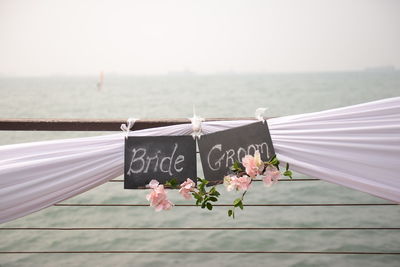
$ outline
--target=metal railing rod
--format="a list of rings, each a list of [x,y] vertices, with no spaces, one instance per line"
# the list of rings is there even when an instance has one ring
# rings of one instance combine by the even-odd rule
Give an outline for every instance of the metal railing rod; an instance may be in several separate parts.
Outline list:
[[[330,231],[365,230],[400,230],[400,227],[164,227],[160,228],[156,227],[2,227],[0,231],[12,231],[16,230],[29,231],[90,231],[107,230],[116,231],[120,230],[127,231],[241,231],[245,230],[256,231],[289,231],[293,230],[298,231]]]
[[[123,123],[126,123],[127,119],[0,119],[0,130],[23,131],[121,131],[119,126]],[[131,131],[137,130],[181,124],[190,123],[190,119],[178,118],[172,119],[141,119],[136,121]],[[255,120],[255,118],[209,118],[205,121],[220,121],[243,120]]]
[[[151,250],[147,251],[139,250],[121,250],[113,251],[94,250],[90,251],[0,251],[0,254],[313,254],[336,255],[400,255],[400,252],[396,252],[364,251],[234,251],[236,250],[222,251],[206,250],[200,251],[176,250]]]
[[[400,204],[394,203],[303,203],[295,203],[289,204],[245,204],[242,206],[253,207],[290,207],[323,206],[399,206]],[[148,207],[150,204],[93,204],[87,203],[83,204],[83,203],[78,204],[72,203],[65,203],[60,204],[54,204],[54,206],[63,207]],[[175,207],[198,207],[194,204],[176,204]],[[229,207],[233,204],[213,204],[213,206]]]
[[[280,179],[279,182],[287,182],[292,181],[296,182],[301,181],[299,182],[308,181],[321,181],[320,179],[316,179],[309,178],[305,179]],[[109,182],[124,182],[124,180],[122,179],[114,179],[112,180],[107,181]],[[252,180],[258,182],[263,181],[259,179],[254,179]]]

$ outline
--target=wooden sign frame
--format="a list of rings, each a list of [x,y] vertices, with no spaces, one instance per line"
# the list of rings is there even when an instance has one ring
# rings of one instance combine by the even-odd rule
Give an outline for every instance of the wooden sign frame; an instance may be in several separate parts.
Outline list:
[[[192,136],[132,136],[125,139],[125,145],[124,184],[124,188],[129,189],[144,188],[154,178],[162,184],[169,180],[174,178],[180,183],[184,181],[188,178],[195,179],[197,176],[196,143]]]
[[[268,161],[276,154],[272,142],[267,121],[253,123],[243,126],[217,132],[201,136],[198,140],[198,144],[203,171],[205,178],[210,181],[222,181],[223,177],[230,172],[230,168],[234,163],[236,161],[241,162],[242,158],[247,155],[253,155],[257,149],[260,152],[262,161]]]

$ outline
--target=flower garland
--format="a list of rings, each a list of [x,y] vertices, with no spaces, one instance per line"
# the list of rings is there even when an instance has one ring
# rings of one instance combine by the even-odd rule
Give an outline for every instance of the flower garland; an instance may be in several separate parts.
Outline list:
[[[223,183],[228,191],[243,191],[241,197],[234,200],[232,208],[228,210],[228,217],[235,218],[235,208],[239,208],[243,210],[243,204],[244,198],[254,179],[261,179],[266,187],[270,187],[278,182],[282,174],[279,168],[279,161],[275,155],[269,162],[262,162],[259,151],[255,151],[254,156],[248,154],[242,159],[242,163],[236,162],[230,167],[231,173],[223,178]],[[217,202],[220,195],[216,188],[216,184],[207,191],[206,186],[211,182],[205,179],[197,178],[197,187],[195,182],[188,177],[186,181],[179,185],[176,179],[168,180],[165,185],[170,188],[179,189],[179,193],[187,200],[194,198],[196,205],[209,210],[213,210],[213,203]],[[158,181],[153,179],[148,185],[151,191],[145,198],[150,202],[150,207],[154,207],[156,211],[167,210],[171,209],[174,204],[167,198],[167,190],[165,190],[164,185],[160,185]],[[292,173],[289,169],[289,165],[287,162],[283,175],[292,178]]]

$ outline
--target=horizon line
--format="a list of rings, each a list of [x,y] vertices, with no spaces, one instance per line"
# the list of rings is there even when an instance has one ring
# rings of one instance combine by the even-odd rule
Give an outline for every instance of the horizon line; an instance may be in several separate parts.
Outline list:
[[[258,75],[281,74],[301,74],[324,73],[388,73],[399,72],[400,69],[393,66],[390,66],[393,68],[381,67],[368,67],[363,69],[343,70],[326,70],[294,71],[230,71],[208,72],[198,72],[190,70],[182,71],[170,71],[162,73],[135,73],[111,72],[100,71],[97,73],[71,74],[66,73],[30,74],[16,74],[0,73],[0,77],[15,78],[28,78],[51,77],[89,77],[93,76],[97,77],[101,72],[108,76],[163,76],[180,77],[201,76],[224,75],[240,76],[241,75]]]

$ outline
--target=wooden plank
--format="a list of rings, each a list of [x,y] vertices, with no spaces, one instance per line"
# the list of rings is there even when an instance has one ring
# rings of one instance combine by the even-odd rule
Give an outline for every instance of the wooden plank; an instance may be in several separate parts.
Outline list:
[[[126,119],[0,119],[0,130],[3,131],[120,131],[120,125],[126,123]],[[190,123],[189,119],[180,118],[176,119],[142,119],[135,122],[132,131],[137,130],[166,126],[181,124]],[[205,121],[220,121],[243,120],[254,120],[254,118],[209,118]]]

